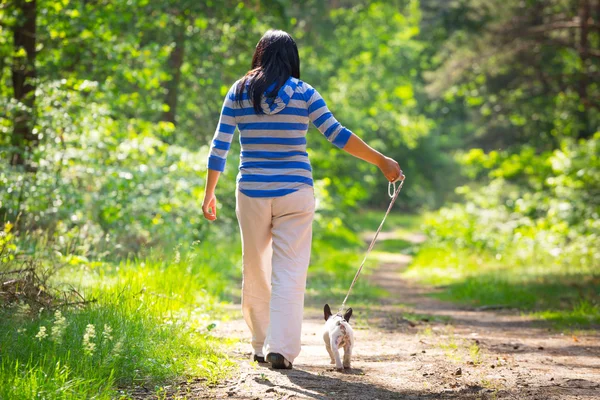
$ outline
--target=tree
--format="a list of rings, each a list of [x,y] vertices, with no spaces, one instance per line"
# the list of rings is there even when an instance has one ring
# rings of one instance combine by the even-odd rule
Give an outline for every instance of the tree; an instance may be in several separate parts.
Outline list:
[[[37,7],[36,0],[15,0],[14,6],[18,16],[16,22],[12,27],[14,48],[12,66],[12,83],[14,99],[20,104],[13,116],[13,131],[11,143],[13,148],[10,164],[15,165],[24,165],[26,161],[26,156],[31,146],[35,146],[37,142],[37,135],[33,133],[36,81],[36,13]]]
[[[597,130],[600,119],[600,87],[596,84],[600,62],[600,24],[597,13],[591,13],[591,0],[550,0],[508,1],[453,0],[446,3],[447,14],[457,17],[453,26],[445,30],[450,38],[443,42],[433,57],[437,62],[437,70],[426,75],[429,83],[428,93],[447,105],[464,102],[470,112],[464,120],[472,122],[469,130],[475,130],[476,134],[470,135],[469,144],[490,149],[506,148],[526,143],[532,144],[539,149],[552,149],[557,147],[562,137],[588,138]],[[446,20],[437,19],[437,27]],[[437,0],[424,1],[436,4]]]
[[[166,107],[162,115],[162,121],[170,122],[175,125],[176,123],[177,104],[179,91],[178,91],[181,79],[181,67],[184,61],[185,39],[185,33],[186,25],[183,18],[179,18],[179,23],[175,26],[174,45],[169,56],[168,63],[168,68],[170,79],[165,82],[164,85],[166,93],[164,102]]]

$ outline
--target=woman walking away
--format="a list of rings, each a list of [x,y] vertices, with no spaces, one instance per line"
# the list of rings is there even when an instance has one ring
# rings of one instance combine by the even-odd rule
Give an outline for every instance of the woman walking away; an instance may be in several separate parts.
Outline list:
[[[253,360],[260,362],[269,362],[274,369],[292,369],[292,363],[301,351],[301,332],[307,271],[310,257],[315,201],[311,168],[306,150],[306,136],[310,120],[332,144],[356,157],[378,166],[389,181],[404,179],[398,163],[374,150],[336,120],[315,88],[300,79],[300,62],[296,44],[290,35],[280,30],[268,30],[257,44],[250,71],[233,85],[226,95],[208,159],[208,176],[202,208],[206,219],[213,221],[217,218],[215,188],[220,175],[224,169],[227,155],[236,125],[240,133],[241,158],[237,180],[236,210],[242,237],[243,264],[242,307],[244,318],[252,334]]]

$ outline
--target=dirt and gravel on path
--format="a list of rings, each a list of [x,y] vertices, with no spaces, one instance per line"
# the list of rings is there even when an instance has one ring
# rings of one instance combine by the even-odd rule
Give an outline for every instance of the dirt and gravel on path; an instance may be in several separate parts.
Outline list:
[[[323,320],[321,308],[306,308],[303,328],[302,353],[295,361],[293,370],[279,371],[249,361],[250,353],[249,336],[244,321],[237,319],[222,324],[219,329],[220,335],[239,338],[240,342],[229,352],[232,358],[239,361],[239,369],[230,379],[213,388],[181,387],[180,394],[187,392],[191,398],[214,399],[457,399],[600,399],[600,336],[594,330],[574,334],[557,332],[512,310],[474,310],[439,301],[427,296],[428,289],[401,278],[400,272],[410,263],[410,257],[405,255],[387,256],[368,279],[390,292],[378,305],[354,309],[353,322],[356,341],[351,369],[341,373],[332,369],[322,339]]]

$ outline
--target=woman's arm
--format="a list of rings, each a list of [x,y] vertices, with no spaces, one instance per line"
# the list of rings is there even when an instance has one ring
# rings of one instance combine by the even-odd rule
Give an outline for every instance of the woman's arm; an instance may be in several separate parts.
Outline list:
[[[372,148],[361,139],[339,123],[335,118],[328,108],[325,102],[316,89],[305,83],[306,87],[304,94],[308,109],[310,119],[317,128],[330,142],[354,156],[379,167],[387,179],[392,182],[399,180],[403,180],[404,176],[397,162],[390,158],[386,157]]]
[[[204,199],[202,205],[202,210],[205,218],[211,221],[216,220],[217,215],[216,204],[216,200],[215,191],[218,180],[220,176],[221,172],[215,170],[209,169],[207,175],[205,194]]]
[[[387,179],[391,182],[405,179],[398,163],[394,160],[385,156],[372,148],[356,135],[352,133],[346,144],[343,148],[346,152],[358,158],[377,166],[382,172]]]
[[[219,121],[213,138],[208,160],[208,169],[204,199],[202,203],[202,209],[205,218],[211,221],[215,221],[217,216],[215,190],[221,172],[224,171],[227,156],[237,124],[235,116],[235,109],[234,96],[236,84],[234,84],[225,97],[223,104]]]

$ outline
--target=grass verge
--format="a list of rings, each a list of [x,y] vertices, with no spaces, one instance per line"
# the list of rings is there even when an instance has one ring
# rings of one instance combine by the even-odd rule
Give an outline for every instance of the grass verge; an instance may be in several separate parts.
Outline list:
[[[441,290],[433,295],[443,300],[453,301],[476,306],[495,306],[519,309],[538,319],[551,322],[553,326],[559,329],[591,328],[600,325],[600,305],[597,300],[600,289],[600,275],[586,268],[574,268],[569,266],[546,263],[533,264],[529,262],[524,262],[508,255],[501,257],[480,252],[454,249],[445,244],[435,245],[431,243],[421,248],[404,276],[428,284],[438,286]]]
[[[144,260],[125,262],[118,265],[94,264],[80,264],[63,273],[62,280],[67,279],[81,287],[87,298],[97,298],[96,302],[81,309],[43,311],[38,315],[31,315],[26,306],[19,303],[1,311],[0,338],[0,398],[15,399],[43,398],[62,399],[94,398],[99,399],[129,398],[128,390],[135,387],[144,387],[157,394],[167,382],[192,376],[212,383],[225,376],[235,364],[223,354],[227,341],[213,336],[211,331],[219,324],[213,318],[229,282],[228,276],[237,264],[239,253],[213,252],[211,247],[205,245],[192,247],[184,257],[178,252],[172,257],[160,254],[153,254]]]

